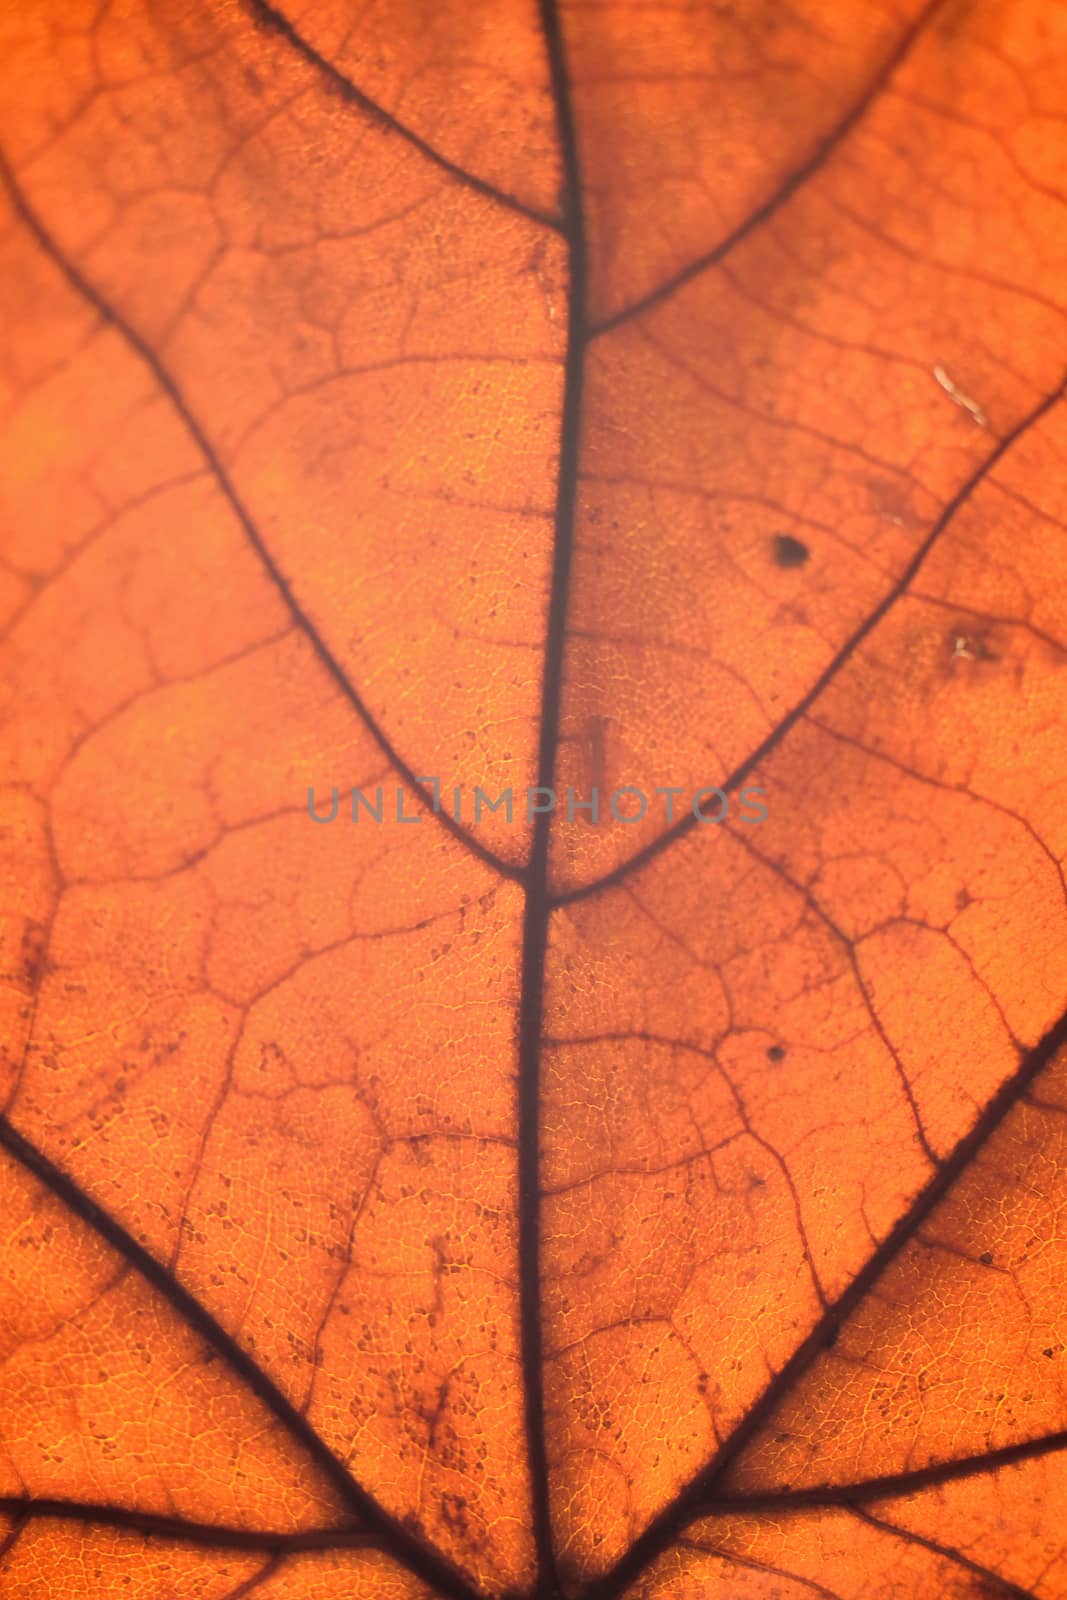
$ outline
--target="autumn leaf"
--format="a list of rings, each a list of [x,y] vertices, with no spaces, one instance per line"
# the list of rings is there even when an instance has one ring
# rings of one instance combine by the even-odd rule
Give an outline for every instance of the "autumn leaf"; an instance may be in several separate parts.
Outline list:
[[[1067,409],[1066,9],[1043,0],[646,4],[288,0],[14,0],[2,12],[3,402],[0,1259],[0,1595],[35,1600],[927,1600],[1067,1598],[1067,1118]]]

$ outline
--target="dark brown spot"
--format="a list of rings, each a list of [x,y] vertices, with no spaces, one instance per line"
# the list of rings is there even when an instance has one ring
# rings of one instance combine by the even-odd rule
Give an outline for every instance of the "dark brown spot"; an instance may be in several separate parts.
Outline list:
[[[810,558],[810,551],[804,543],[790,535],[778,534],[773,538],[773,553],[776,564],[783,568],[797,568],[804,565]]]

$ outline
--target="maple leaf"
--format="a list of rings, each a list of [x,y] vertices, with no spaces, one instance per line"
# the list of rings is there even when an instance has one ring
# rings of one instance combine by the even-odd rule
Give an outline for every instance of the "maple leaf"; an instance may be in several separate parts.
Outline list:
[[[1067,1107],[1065,410],[1063,85],[1067,11],[1035,0],[770,4],[398,4],[32,1],[3,15],[4,429],[0,1217],[0,1594],[182,1600],[645,1600],[1067,1596],[1063,1286]],[[572,818],[563,802],[471,811],[473,791],[589,796],[592,786],[658,803]],[[763,820],[735,807],[754,788]]]

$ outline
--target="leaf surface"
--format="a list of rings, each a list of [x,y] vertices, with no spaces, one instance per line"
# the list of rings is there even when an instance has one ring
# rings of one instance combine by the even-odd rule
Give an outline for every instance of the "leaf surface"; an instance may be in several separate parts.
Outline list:
[[[3,1115],[0,1121],[0,1592],[19,1595],[497,1600],[1067,1596],[1063,1297],[1067,558],[1062,82],[1067,12],[1032,0],[958,0],[874,9],[810,0],[794,6],[454,5],[33,4],[3,16],[3,267],[10,305],[3,360]],[[613,817],[606,796],[625,786],[649,798],[643,817]],[[527,814],[525,789],[555,787],[560,809]],[[475,786],[516,806],[473,817]],[[597,783],[605,815],[566,814]],[[763,791],[765,822],[740,812],[745,788]],[[351,818],[353,785],[386,813]],[[690,800],[718,786],[727,815]]]

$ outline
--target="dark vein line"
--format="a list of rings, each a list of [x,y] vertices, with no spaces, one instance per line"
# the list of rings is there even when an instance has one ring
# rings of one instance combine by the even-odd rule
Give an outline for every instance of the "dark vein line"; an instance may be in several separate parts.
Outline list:
[[[64,1498],[0,1496],[0,1513],[24,1520],[58,1519],[102,1526],[204,1547],[279,1553],[310,1550],[380,1548],[373,1535],[363,1528],[325,1527],[285,1532],[277,1530],[259,1530],[137,1510],[101,1502],[78,1501]]]
[[[815,1580],[804,1577],[786,1568],[720,1547],[707,1544],[700,1540],[682,1538],[678,1542],[679,1548],[720,1559],[725,1564],[731,1564],[773,1576],[788,1579],[791,1584],[795,1584],[823,1597],[823,1600],[844,1600],[841,1595]]]
[[[522,1365],[531,1483],[533,1532],[538,1561],[538,1587],[535,1600],[550,1600],[559,1593],[552,1531],[545,1418],[541,1272],[541,1209],[540,1156],[541,1044],[548,923],[552,907],[548,889],[550,812],[536,815],[527,882],[523,932],[522,985],[518,1020],[519,1072],[519,1258]],[[546,43],[564,174],[564,208],[569,256],[568,336],[560,433],[552,572],[545,641],[539,733],[537,785],[552,788],[558,750],[564,655],[573,545],[586,342],[587,257],[578,146],[561,24],[556,0],[540,0],[540,17]]]
[[[1016,1600],[1038,1600],[1032,1591],[1025,1589],[965,1555],[960,1551],[923,1535],[882,1520],[859,1507],[851,1507],[852,1514],[877,1529],[950,1560],[971,1573],[994,1585],[1003,1595],[1012,1597]]]
[[[418,803],[482,863],[500,875],[515,880],[522,880],[525,869],[498,857],[441,808],[434,812],[434,796],[417,781],[413,771],[404,761],[365,704],[307,612],[302,607],[274,559],[222,463],[169,371],[144,339],[79,271],[66,255],[29,204],[2,150],[0,150],[0,173],[10,193],[15,210],[45,252],[75,289],[96,311],[105,323],[114,328],[140,357],[171,402],[205,460],[247,538],[300,630],[308,639],[318,659]]]
[[[1044,1436],[953,1460],[939,1462],[905,1472],[823,1487],[723,1496],[707,1503],[701,1514],[713,1515],[752,1512],[766,1510],[786,1512],[794,1509],[846,1507],[855,1502],[886,1499],[911,1495],[944,1483],[981,1475],[1067,1448],[1067,1429]]]
[[[325,76],[333,89],[346,101],[357,106],[380,127],[398,135],[431,162],[461,184],[515,213],[556,232],[563,231],[559,218],[523,202],[454,162],[373,100],[301,35],[286,15],[266,0],[243,0],[244,5],[258,25],[279,35],[299,54]]]
[[[729,793],[738,788],[786,737],[798,721],[803,718],[894,605],[905,596],[934,547],[960,511],[1015,443],[1053,409],[1067,391],[1067,374],[1058,386],[1008,431],[950,499],[897,580],[836,653],[811,687],[756,748],[718,787]],[[692,811],[605,875],[559,894],[551,901],[554,909],[616,886],[690,832],[699,824]]]
[[[226,1361],[229,1367],[287,1431],[384,1550],[422,1580],[437,1587],[449,1600],[479,1600],[476,1593],[450,1563],[395,1521],[361,1485],[302,1414],[291,1403],[262,1368],[183,1284],[70,1176],[12,1126],[5,1117],[0,1117],[0,1145],[137,1270],[169,1303],[190,1327]]]
[[[1022,1061],[1014,1074],[1007,1079],[979,1117],[846,1288],[764,1390],[709,1463],[646,1528],[611,1570],[584,1590],[584,1600],[617,1600],[635,1578],[675,1540],[684,1527],[723,1500],[715,1495],[716,1486],[810,1366],[834,1342],[845,1321],[899,1254],[1044,1068],[1067,1043],[1067,1009]]]
[[[274,1575],[281,1567],[285,1558],[281,1552],[270,1557],[256,1573],[223,1596],[220,1600],[243,1600],[250,1595],[266,1580]]]
[[[891,1062],[908,1107],[917,1141],[930,1168],[936,1168],[938,1159],[928,1137],[914,1089],[904,1064],[877,1010],[871,988],[865,978],[857,952],[857,941],[847,934],[820,902],[816,894],[782,864],[759,850],[748,835],[741,835],[739,841],[743,849],[804,904],[811,915],[827,931],[848,964],[856,990],[876,1035]]]
[[[4,1563],[7,1557],[18,1543],[28,1524],[28,1519],[24,1514],[21,1508],[9,1507],[7,1512],[13,1516],[12,1526],[0,1542],[0,1567]]]
[[[893,74],[901,64],[944,0],[930,0],[905,31],[892,51],[852,106],[824,137],[805,161],[786,176],[770,197],[715,246],[653,290],[609,316],[590,330],[590,338],[596,338],[636,318],[667,300],[685,285],[720,262],[749,236],[764,224],[827,162],[882,93]]]

